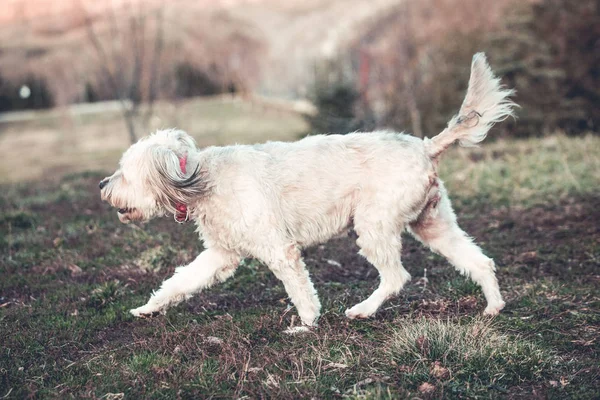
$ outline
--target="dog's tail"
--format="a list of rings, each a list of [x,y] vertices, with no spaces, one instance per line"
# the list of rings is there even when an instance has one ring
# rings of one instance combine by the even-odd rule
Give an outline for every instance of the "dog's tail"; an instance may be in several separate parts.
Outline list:
[[[446,129],[432,139],[425,139],[426,151],[432,159],[437,157],[453,143],[458,140],[461,146],[473,147],[485,139],[488,131],[494,124],[514,115],[514,110],[517,105],[510,98],[515,92],[511,89],[507,89],[500,84],[500,79],[495,77],[488,64],[484,53],[478,53],[473,56],[471,68],[471,73],[466,96],[458,114],[451,119]]]

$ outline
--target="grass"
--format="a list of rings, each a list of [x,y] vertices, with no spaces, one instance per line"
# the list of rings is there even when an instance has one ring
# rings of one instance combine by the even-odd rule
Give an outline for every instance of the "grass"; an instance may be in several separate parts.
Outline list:
[[[598,137],[554,137],[515,142],[497,141],[474,150],[455,149],[442,160],[444,178],[454,200],[460,223],[497,262],[500,284],[508,307],[494,320],[479,316],[485,305],[480,289],[409,237],[404,242],[403,261],[414,278],[400,295],[386,303],[375,319],[348,321],[343,310],[364,298],[377,286],[376,272],[357,253],[353,238],[338,239],[303,252],[324,308],[319,327],[306,334],[291,336],[282,331],[299,322],[280,282],[259,262],[246,260],[232,279],[169,311],[167,315],[148,320],[133,319],[126,311],[145,302],[150,294],[179,265],[189,262],[202,249],[192,225],[177,225],[167,218],[141,227],[120,224],[110,208],[98,200],[97,181],[104,173],[85,172],[34,183],[2,185],[0,211],[0,397],[13,398],[333,398],[366,399],[405,398],[596,398],[600,388],[600,301],[599,294],[600,236],[596,222],[600,219]]]
[[[489,319],[477,319],[467,322],[424,318],[417,320],[410,320],[395,331],[386,345],[389,360],[399,365],[402,372],[401,378],[416,386],[420,383],[427,382],[435,383],[435,390],[442,394],[445,390],[457,395],[464,390],[465,382],[471,383],[471,395],[485,395],[490,388],[506,392],[508,387],[515,386],[523,382],[544,380],[550,373],[554,364],[558,363],[551,350],[522,338],[509,336],[500,332]]]
[[[591,135],[579,137],[569,137],[558,134],[541,139],[537,138],[516,141],[500,140],[493,143],[485,143],[479,148],[474,149],[458,148],[450,155],[444,157],[440,167],[442,176],[446,182],[450,193],[460,193],[461,197],[469,199],[486,195],[493,204],[528,206],[567,197],[573,193],[586,194],[596,193],[600,181],[600,137]],[[554,199],[548,199],[547,195],[552,195]]]

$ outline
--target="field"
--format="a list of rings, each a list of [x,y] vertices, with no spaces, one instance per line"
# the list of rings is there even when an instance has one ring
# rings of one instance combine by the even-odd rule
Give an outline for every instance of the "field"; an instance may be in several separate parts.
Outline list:
[[[508,306],[494,320],[480,316],[485,304],[480,290],[445,262],[406,236],[402,257],[413,278],[401,295],[385,304],[375,318],[363,321],[349,321],[343,311],[368,295],[378,284],[377,272],[358,256],[352,235],[303,252],[324,307],[318,327],[307,333],[290,336],[282,331],[299,323],[281,284],[260,262],[247,260],[232,279],[153,319],[133,319],[127,311],[144,303],[152,291],[179,265],[189,261],[202,249],[191,225],[176,225],[169,217],[143,226],[119,224],[114,211],[100,201],[96,184],[104,172],[77,172],[62,178],[47,176],[39,182],[3,185],[0,203],[0,398],[361,398],[567,398],[594,399],[600,392],[600,193],[600,138],[596,136],[573,138],[559,135],[517,142],[487,141],[480,150],[454,149],[443,158],[441,170],[457,209],[459,222],[497,262],[500,285]]]
[[[122,153],[129,145],[125,124],[118,104],[106,103],[102,104],[82,105],[46,111],[27,112],[31,117],[13,121],[6,117],[17,114],[5,114],[0,117],[0,183],[47,179],[67,173],[115,169]],[[194,136],[199,146],[218,145],[233,143],[254,143],[268,138],[272,140],[294,140],[308,129],[305,120],[297,113],[287,110],[294,104],[276,104],[258,99],[247,101],[226,96],[216,96],[212,98],[199,98],[174,102],[160,102],[155,105],[153,114],[148,123],[147,131],[139,130],[138,136],[144,136],[153,130],[176,127],[184,130]]]

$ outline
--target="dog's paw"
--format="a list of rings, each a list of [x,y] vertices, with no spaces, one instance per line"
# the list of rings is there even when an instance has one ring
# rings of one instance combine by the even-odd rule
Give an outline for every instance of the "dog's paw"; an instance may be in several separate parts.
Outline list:
[[[140,318],[148,318],[155,317],[161,314],[161,310],[160,310],[153,306],[147,304],[143,306],[135,309],[130,310],[130,313],[134,316]]]
[[[483,314],[489,316],[493,316],[498,315],[501,310],[505,307],[505,303],[506,302],[502,301],[501,302],[493,304],[489,304],[485,309]]]
[[[307,313],[309,314],[304,314],[300,315],[300,319],[301,319],[303,325],[309,327],[313,327],[317,326],[317,321],[319,317],[319,313]]]
[[[350,319],[365,319],[370,317],[375,314],[376,310],[372,310],[370,309],[362,303],[360,303],[345,311],[346,317]]]

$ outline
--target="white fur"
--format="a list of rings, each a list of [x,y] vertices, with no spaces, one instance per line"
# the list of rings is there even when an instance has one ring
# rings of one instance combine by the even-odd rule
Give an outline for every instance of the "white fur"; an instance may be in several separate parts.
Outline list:
[[[436,157],[453,143],[458,140],[461,146],[473,147],[485,139],[488,131],[494,124],[514,115],[514,108],[518,106],[509,99],[516,92],[511,89],[505,89],[501,84],[499,78],[495,77],[487,61],[484,53],[477,53],[473,57],[469,82],[467,93],[458,115],[452,118],[444,131],[426,143],[427,151],[432,157]]]
[[[143,220],[174,212],[175,203],[185,203],[206,248],[190,265],[178,268],[145,305],[132,311],[136,317],[160,312],[233,275],[240,260],[252,256],[263,261],[283,283],[304,324],[313,325],[320,314],[320,303],[301,256],[301,249],[327,240],[353,227],[357,231],[360,253],[380,272],[380,285],[370,297],[346,311],[348,318],[365,318],[374,314],[384,301],[399,292],[410,277],[400,261],[401,234],[406,228],[425,244],[446,257],[461,272],[469,276],[481,286],[488,303],[485,313],[496,314],[504,306],[494,271],[494,264],[458,226],[443,184],[437,176],[437,156],[452,142],[458,140],[473,142],[483,138],[492,124],[510,114],[513,106],[507,100],[507,92],[498,93],[498,82],[481,56],[476,56],[467,97],[460,114],[440,136],[425,141],[405,134],[381,131],[343,135],[311,136],[294,143],[271,142],[252,146],[242,145],[197,149],[188,135],[178,130],[160,131],[133,145],[123,156],[120,170],[103,181],[102,197],[115,206],[127,210],[119,215],[120,221]],[[476,110],[482,117],[476,120],[459,117]],[[178,160],[187,156],[186,173],[182,173]]]

